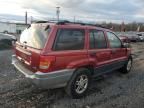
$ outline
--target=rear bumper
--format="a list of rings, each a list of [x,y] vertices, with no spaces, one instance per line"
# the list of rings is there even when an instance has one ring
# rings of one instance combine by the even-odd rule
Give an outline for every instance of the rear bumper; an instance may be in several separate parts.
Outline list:
[[[66,86],[67,83],[70,79],[73,73],[74,69],[67,69],[56,71],[51,72],[47,73],[43,73],[38,71],[39,72],[34,73],[29,70],[23,66],[21,62],[17,59],[15,55],[13,55],[12,58],[12,63],[17,70],[24,75],[25,75],[25,77],[35,84],[37,86],[41,88],[47,89],[51,88],[55,88],[62,87]]]

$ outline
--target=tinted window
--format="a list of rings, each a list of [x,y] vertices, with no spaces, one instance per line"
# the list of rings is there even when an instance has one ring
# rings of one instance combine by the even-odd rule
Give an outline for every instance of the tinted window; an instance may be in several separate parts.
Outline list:
[[[76,50],[83,49],[84,47],[84,39],[85,35],[84,30],[78,29],[59,29],[57,35],[56,41],[54,46],[54,50]]]
[[[103,31],[95,30],[90,30],[90,48],[94,49],[94,48],[98,49],[102,49],[107,48],[107,44],[105,39],[104,32]]]
[[[113,48],[121,48],[121,42],[119,38],[118,40],[118,37],[114,34],[110,32],[107,32],[107,36],[110,43],[110,47]]]
[[[44,46],[50,32],[50,28],[46,27],[48,28],[40,26],[33,25],[29,28],[24,30],[20,37],[20,43],[26,43],[27,46],[33,47],[38,49],[42,49]]]

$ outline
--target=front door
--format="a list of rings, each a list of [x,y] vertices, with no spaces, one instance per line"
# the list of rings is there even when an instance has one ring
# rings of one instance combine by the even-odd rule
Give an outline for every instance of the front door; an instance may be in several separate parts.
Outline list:
[[[111,51],[108,47],[108,46],[104,32],[101,30],[96,30],[92,29],[94,30],[89,30],[89,41],[90,39],[89,49],[88,54],[89,52],[89,57],[90,61],[94,61],[95,68],[96,72],[95,70],[95,75],[97,75],[101,74],[106,71],[108,66],[106,65],[110,63],[111,57]]]
[[[110,32],[105,33],[107,34],[107,37],[109,42],[109,46],[111,50],[111,61],[116,65],[113,67],[119,67],[119,65],[121,65],[127,58],[127,49],[122,47],[122,43],[120,39],[114,34],[115,33]]]

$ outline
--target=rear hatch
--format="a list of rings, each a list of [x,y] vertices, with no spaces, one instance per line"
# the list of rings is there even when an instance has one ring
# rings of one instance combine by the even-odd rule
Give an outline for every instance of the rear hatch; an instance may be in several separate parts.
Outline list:
[[[46,26],[39,24],[32,24],[30,27],[24,30],[20,37],[20,40],[16,43],[16,47],[15,49],[17,58],[26,66],[34,71],[36,71],[39,65],[39,63],[40,55],[45,46],[46,42],[48,39],[50,31],[50,26],[48,25],[44,25]]]

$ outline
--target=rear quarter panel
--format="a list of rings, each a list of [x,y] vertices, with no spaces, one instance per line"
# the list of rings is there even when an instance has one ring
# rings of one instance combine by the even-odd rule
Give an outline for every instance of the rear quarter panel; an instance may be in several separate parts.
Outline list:
[[[56,57],[56,61],[55,62],[52,66],[52,71],[66,69],[70,68],[72,69],[87,65],[89,64],[88,56],[87,47],[87,37],[88,39],[87,34],[86,27],[72,26],[68,26],[60,25],[62,26],[55,25],[53,28],[53,30],[50,35],[49,39],[45,48],[45,50],[43,50],[42,55],[49,56],[54,56]],[[54,51],[52,50],[55,40],[57,32],[57,31],[59,28],[63,28],[63,29],[65,28],[70,29],[68,28],[74,29],[72,28],[77,29],[84,29],[85,31],[85,40],[84,49],[78,50],[70,50],[58,51]]]
[[[49,55],[54,55],[56,57],[56,61],[53,65],[53,69],[55,70],[68,69],[72,69],[80,67],[88,64],[87,51],[83,50],[80,50],[76,51],[62,51],[49,53]]]

